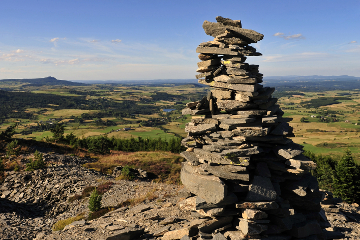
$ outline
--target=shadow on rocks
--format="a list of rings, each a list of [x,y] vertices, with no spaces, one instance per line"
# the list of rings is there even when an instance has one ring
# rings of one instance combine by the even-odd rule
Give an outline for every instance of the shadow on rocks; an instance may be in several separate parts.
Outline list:
[[[27,218],[28,217],[43,217],[47,211],[45,211],[46,205],[40,206],[37,204],[19,203],[8,200],[9,199],[0,198],[0,213],[12,213],[14,212],[20,216]]]

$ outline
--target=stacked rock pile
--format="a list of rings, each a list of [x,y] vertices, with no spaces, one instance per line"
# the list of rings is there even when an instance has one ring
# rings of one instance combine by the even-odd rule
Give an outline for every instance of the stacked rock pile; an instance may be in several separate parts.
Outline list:
[[[193,202],[194,208],[201,214],[215,219],[225,216],[232,216],[231,227],[231,234],[225,235],[231,239],[253,238],[268,239],[299,239],[309,237],[313,239],[322,239],[321,219],[319,215],[321,197],[316,179],[309,172],[316,167],[315,163],[305,157],[301,146],[292,142],[288,137],[292,137],[292,130],[288,123],[288,119],[282,117],[283,113],[276,103],[277,99],[272,97],[275,88],[261,86],[262,76],[259,72],[258,65],[251,65],[245,62],[247,56],[261,56],[251,44],[261,40],[263,35],[255,31],[242,28],[241,21],[216,16],[217,23],[205,21],[203,25],[206,34],[213,36],[214,40],[200,44],[196,50],[199,54],[198,75],[199,83],[211,86],[209,94],[200,101],[189,103],[182,113],[194,115],[185,130],[189,134],[182,142],[188,149],[181,154],[187,161],[182,165],[181,179],[188,191],[195,195]]]

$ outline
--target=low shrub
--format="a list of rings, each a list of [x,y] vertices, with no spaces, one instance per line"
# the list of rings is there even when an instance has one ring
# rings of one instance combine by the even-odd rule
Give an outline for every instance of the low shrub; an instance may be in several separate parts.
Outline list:
[[[109,190],[110,190],[111,187],[114,183],[110,181],[107,182],[98,186],[97,189],[97,190],[101,195],[105,193]]]
[[[46,165],[44,161],[43,160],[43,154],[39,152],[36,150],[34,154],[34,160],[30,159],[30,162],[26,164],[26,171],[33,171],[37,169],[43,169]]]
[[[52,230],[54,231],[58,231],[64,229],[64,227],[76,221],[78,221],[84,219],[85,215],[85,213],[81,213],[77,215],[77,216],[62,220],[61,220],[57,222],[52,226]]]

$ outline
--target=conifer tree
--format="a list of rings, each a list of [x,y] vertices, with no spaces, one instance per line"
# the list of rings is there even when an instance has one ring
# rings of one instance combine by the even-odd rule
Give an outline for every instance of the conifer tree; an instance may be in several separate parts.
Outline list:
[[[335,169],[334,180],[334,193],[337,197],[341,197],[344,202],[352,203],[360,200],[360,187],[358,182],[360,175],[357,167],[350,151],[348,149],[337,165]]]

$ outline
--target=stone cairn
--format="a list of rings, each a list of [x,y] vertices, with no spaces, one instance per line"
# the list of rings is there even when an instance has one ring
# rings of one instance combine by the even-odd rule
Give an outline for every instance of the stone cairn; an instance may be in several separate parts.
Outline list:
[[[227,239],[323,239],[322,228],[325,224],[325,219],[321,219],[320,203],[321,197],[316,179],[309,172],[316,167],[315,163],[305,157],[301,146],[292,142],[288,137],[294,136],[286,118],[282,118],[283,112],[276,103],[277,99],[272,97],[275,88],[261,86],[262,76],[259,72],[258,65],[251,65],[245,62],[247,56],[260,56],[255,48],[249,45],[263,39],[263,35],[255,31],[242,28],[241,20],[233,20],[218,16],[215,23],[206,21],[202,24],[206,34],[212,36],[215,40],[201,43],[195,51],[200,54],[196,78],[202,83],[211,87],[211,91],[200,101],[188,103],[182,113],[194,115],[184,130],[189,133],[182,143],[188,149],[180,154],[188,161],[182,163],[181,180],[186,189],[196,196],[186,199],[200,215],[212,218]],[[199,228],[200,236],[203,228]]]

